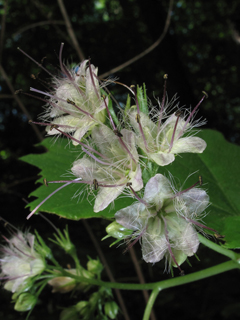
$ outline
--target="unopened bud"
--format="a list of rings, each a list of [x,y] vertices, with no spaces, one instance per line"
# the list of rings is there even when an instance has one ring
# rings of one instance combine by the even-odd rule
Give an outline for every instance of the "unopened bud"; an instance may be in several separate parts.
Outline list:
[[[37,301],[37,298],[33,295],[29,293],[24,293],[20,294],[15,304],[14,309],[17,311],[21,312],[31,310],[35,305]]]
[[[104,308],[105,315],[109,317],[111,319],[116,319],[117,313],[118,315],[118,309],[119,311],[118,305],[113,301],[105,303]]]

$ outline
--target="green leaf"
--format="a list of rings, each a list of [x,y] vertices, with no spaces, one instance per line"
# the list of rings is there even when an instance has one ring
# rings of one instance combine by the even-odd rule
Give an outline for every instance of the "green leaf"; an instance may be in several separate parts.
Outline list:
[[[114,206],[110,206],[99,213],[93,212],[94,198],[94,194],[97,194],[97,191],[90,190],[90,186],[87,190],[86,185],[78,184],[70,184],[56,193],[43,204],[39,209],[40,211],[52,213],[68,219],[77,220],[84,218],[100,217],[104,217],[108,219],[113,218],[116,211],[123,207],[131,205],[134,199],[128,198],[122,198],[118,199],[114,202]],[[76,178],[71,173],[71,165],[76,159],[81,157],[82,152],[80,146],[74,147],[68,143],[67,139],[61,138],[56,141],[52,138],[46,138],[40,145],[45,146],[48,150],[48,152],[40,154],[32,154],[25,156],[20,159],[41,169],[40,175],[42,176],[36,181],[42,183],[44,178],[49,181],[60,180],[72,180]],[[34,196],[38,198],[28,205],[31,211],[43,200],[63,184],[49,184],[47,188],[44,184],[30,194],[29,196]],[[82,191],[84,192],[79,196],[76,195]]]
[[[239,164],[240,154],[240,147],[226,141],[221,133],[211,130],[203,130],[196,135],[207,141],[207,149],[201,154],[182,154],[176,158],[174,162],[158,172],[164,173],[168,176],[170,172],[179,183],[178,187],[189,177],[186,182],[182,187],[182,191],[196,182],[201,174],[203,181],[203,188],[208,192],[211,204],[207,210],[208,214],[204,219],[204,223],[208,226],[216,230],[220,234],[225,236],[225,241],[224,246],[228,248],[240,248],[240,168]]]

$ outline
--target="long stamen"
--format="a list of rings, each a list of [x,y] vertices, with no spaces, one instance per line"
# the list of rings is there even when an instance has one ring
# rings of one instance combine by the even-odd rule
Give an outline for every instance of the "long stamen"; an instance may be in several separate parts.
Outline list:
[[[171,140],[169,149],[168,153],[171,152],[172,146],[173,148],[174,139],[178,123],[180,117],[182,113],[181,112],[181,111],[177,112],[174,114],[178,117],[177,118],[174,128]]]
[[[167,244],[170,255],[174,262],[178,268],[179,270],[181,275],[184,275],[184,271],[182,270],[177,262],[175,257],[172,251],[168,235],[167,224],[167,222],[164,216],[162,216],[163,221],[164,221],[165,237],[167,241]]]
[[[94,88],[95,93],[98,99],[100,99],[99,93],[98,92],[94,81],[93,74],[91,66],[90,59],[89,60],[89,69],[90,75],[92,82],[92,84]]]
[[[162,100],[161,107],[159,114],[158,125],[158,133],[160,130],[160,128],[162,120],[165,103],[166,95],[166,90],[167,84],[168,74],[166,74],[163,76],[164,82],[164,86],[162,87],[164,87]]]
[[[105,156],[96,150],[87,145],[83,143],[79,140],[78,140],[70,135],[60,130],[59,129],[57,124],[56,127],[53,128],[58,131],[67,137],[73,140],[74,141],[75,141],[83,147],[88,149],[93,152],[97,154],[104,159],[109,160],[109,158]]]
[[[77,106],[75,102],[74,102],[69,99],[66,100],[67,103],[72,105],[78,109],[79,111],[92,118],[93,119],[95,118],[88,112],[84,110]]]
[[[62,59],[62,55],[64,44],[65,43],[61,43],[60,48],[59,55],[59,59],[60,67],[62,71],[67,77],[70,81],[74,81],[73,77],[72,76],[69,72],[64,64],[63,65]]]
[[[71,181],[65,184],[57,189],[45,198],[32,212],[28,215],[26,219],[29,219],[39,208],[42,204],[43,204],[51,197],[60,190],[65,187],[71,184],[71,182],[72,184],[74,180],[72,181]],[[75,178],[75,181],[78,180],[82,179],[81,178],[77,178],[76,180]]]
[[[21,52],[36,64],[47,73],[57,81],[59,80],[53,75],[45,68],[42,66],[43,65],[39,63],[25,52],[21,49],[18,47],[17,49]]]
[[[79,93],[83,96],[81,97],[85,97],[85,94],[84,93],[79,86],[75,83],[74,79],[71,74],[63,63],[62,60],[62,55],[64,43],[61,43],[59,54],[59,59],[60,67],[62,71],[71,82]]]
[[[124,255],[129,249],[133,247],[142,236],[145,232],[147,228],[147,226],[145,226],[141,232],[133,242],[131,242],[123,252]]]
[[[145,205],[147,208],[149,205],[146,201],[139,197],[132,187],[131,184],[133,183],[129,182],[131,183],[127,183],[127,188],[128,186],[138,201]]]
[[[72,127],[67,125],[55,125],[51,123],[39,122],[37,122],[30,120],[27,122],[32,123],[38,125],[45,126],[49,126],[53,128],[50,128],[50,130],[57,127],[68,128],[70,129],[74,127]]]
[[[82,150],[92,158],[96,161],[104,165],[111,166],[112,164],[113,163],[108,163],[100,160],[100,159],[95,156],[90,152],[83,147],[82,146]]]
[[[134,158],[132,154],[124,142],[122,138],[122,136],[120,132],[118,131],[117,127],[116,127],[111,115],[105,99],[104,98],[104,103],[110,120],[113,130],[115,134],[118,138],[120,143],[125,150],[126,150],[130,157],[136,165],[136,160]]]
[[[123,186],[127,185],[125,183],[119,184],[115,184],[113,185],[109,184],[105,184],[100,182],[95,179],[92,180],[94,181],[86,181],[82,180],[78,181],[74,180],[61,180],[51,181],[47,181],[47,184],[62,183],[73,183],[77,184],[79,183],[92,185],[92,184],[94,185],[94,189],[97,190],[99,186],[100,187],[114,188]],[[81,179],[80,177],[79,179]]]
[[[148,153],[149,151],[149,149],[147,143],[142,127],[140,120],[140,109],[138,101],[136,92],[134,91],[135,98],[136,102],[137,110],[136,120],[139,126],[139,129],[144,142],[145,148]]]
[[[209,231],[217,232],[215,229],[208,227],[203,224],[199,223],[199,222],[192,219],[181,216],[184,220],[188,221],[195,225],[204,229],[211,230]]]
[[[199,102],[195,107],[188,117],[180,133],[179,134],[177,139],[182,136],[185,130],[187,125],[190,121],[197,109],[206,97],[207,98],[208,98],[208,94],[204,91],[201,92],[204,94],[200,101]]]
[[[179,196],[183,194],[184,193],[185,193],[193,188],[199,184],[201,187],[202,183],[202,176],[199,176],[199,180],[190,187],[184,190],[180,191],[173,196],[172,198],[174,198]]]

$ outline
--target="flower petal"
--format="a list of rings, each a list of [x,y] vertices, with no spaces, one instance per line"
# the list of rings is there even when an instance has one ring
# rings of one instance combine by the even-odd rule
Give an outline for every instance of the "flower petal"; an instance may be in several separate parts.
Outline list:
[[[162,207],[164,200],[171,198],[173,195],[173,191],[172,191],[170,182],[164,175],[160,174],[156,174],[155,176],[148,181],[146,185],[143,199],[148,202],[148,203],[153,204],[156,206],[157,211],[162,208]]]
[[[95,201],[94,208],[94,212],[98,212],[103,210],[113,201],[120,195],[125,187],[126,186],[121,186],[117,187],[113,187],[111,188],[105,187],[100,187]]]
[[[142,230],[146,227],[147,223],[147,221],[150,215],[146,209],[145,205],[139,202],[131,205],[118,211],[115,215],[115,217],[116,221],[124,227],[135,231],[138,230]]]
[[[172,149],[171,148],[171,153],[175,154],[180,153],[202,153],[205,149],[207,145],[205,141],[202,139],[198,137],[184,137],[186,138],[182,138],[175,142],[174,143]]]
[[[206,192],[207,191],[197,188],[193,188],[188,191],[182,194],[180,197],[185,203],[184,212],[186,216],[190,218],[197,215],[202,213],[208,207],[209,203],[209,197]]]
[[[150,152],[149,157],[160,166],[165,166],[171,163],[175,160],[175,158],[174,154],[170,153],[165,153],[160,151],[156,153],[151,153]]]
[[[142,250],[143,258],[146,262],[151,263],[155,263],[161,260],[164,256],[168,249],[168,246],[166,238],[164,233],[163,226],[161,220],[157,217],[153,217],[148,220],[148,225],[146,231],[142,236]]]

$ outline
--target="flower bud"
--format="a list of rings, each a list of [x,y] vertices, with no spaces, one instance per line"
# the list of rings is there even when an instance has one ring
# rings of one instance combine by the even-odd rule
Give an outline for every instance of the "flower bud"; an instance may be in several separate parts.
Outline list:
[[[84,316],[85,311],[88,304],[88,302],[86,301],[81,301],[75,305],[76,310],[80,313],[81,316]]]
[[[20,294],[15,304],[14,309],[17,311],[21,312],[31,310],[35,305],[37,301],[37,298],[33,295],[29,293],[24,293]]]
[[[73,290],[74,289],[76,285],[76,281],[73,279],[69,277],[56,277],[56,278],[49,280],[48,283],[50,285],[53,287],[52,291],[53,293],[57,292],[62,293],[66,293]]]
[[[113,222],[107,226],[106,231],[108,234],[107,238],[108,237],[110,236],[117,239],[123,239],[127,236],[131,235],[132,234],[132,230],[128,229],[124,227],[120,224],[115,221]]]
[[[62,311],[60,315],[60,320],[79,320],[79,316],[75,307],[76,306],[72,306],[72,307],[67,308]]]
[[[106,316],[107,316],[111,319],[115,319],[118,313],[118,309],[119,309],[117,304],[113,301],[109,301],[111,302],[106,302],[104,306],[104,311]]]
[[[89,271],[95,274],[100,275],[103,269],[103,265],[101,263],[97,258],[97,260],[91,259],[89,256],[89,262],[88,260],[87,267],[88,271]]]

